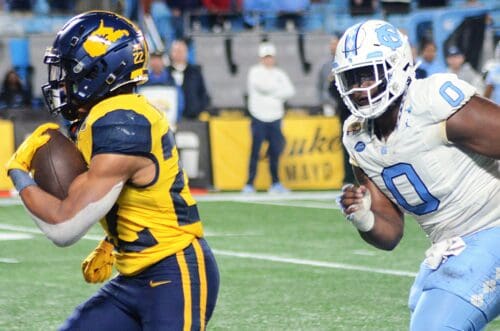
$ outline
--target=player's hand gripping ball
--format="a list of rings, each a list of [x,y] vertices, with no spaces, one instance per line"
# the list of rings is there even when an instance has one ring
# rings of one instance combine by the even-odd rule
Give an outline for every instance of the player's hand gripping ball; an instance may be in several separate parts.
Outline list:
[[[52,123],[47,123],[42,125],[41,125],[20,145],[16,151],[12,156],[6,165],[7,173],[11,170],[18,169],[27,172],[31,171],[31,166],[33,158],[37,150],[43,146],[49,141],[51,137],[47,132],[47,130],[57,130],[59,127],[59,125]]]

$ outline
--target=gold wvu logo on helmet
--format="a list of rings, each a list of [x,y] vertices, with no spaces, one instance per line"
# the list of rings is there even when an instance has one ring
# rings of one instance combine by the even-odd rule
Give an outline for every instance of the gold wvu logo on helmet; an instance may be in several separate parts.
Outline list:
[[[111,27],[105,27],[102,18],[99,26],[94,32],[93,31],[87,39],[83,44],[84,50],[92,57],[96,57],[105,54],[110,45],[118,40],[124,36],[129,36],[129,32],[123,29],[115,30]]]

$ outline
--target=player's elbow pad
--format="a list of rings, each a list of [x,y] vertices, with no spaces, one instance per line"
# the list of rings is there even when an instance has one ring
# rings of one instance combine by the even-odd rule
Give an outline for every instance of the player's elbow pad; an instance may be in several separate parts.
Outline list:
[[[91,227],[107,214],[117,200],[123,186],[123,182],[120,182],[113,187],[106,195],[97,201],[90,203],[71,218],[60,223],[54,224],[50,224],[42,220],[28,211],[34,221],[47,238],[53,242],[56,246],[65,247],[72,245],[84,236]]]

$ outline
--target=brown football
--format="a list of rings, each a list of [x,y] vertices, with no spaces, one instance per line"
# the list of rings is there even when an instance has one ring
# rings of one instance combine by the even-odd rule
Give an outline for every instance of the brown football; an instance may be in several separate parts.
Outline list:
[[[46,132],[52,137],[45,145],[38,149],[33,158],[31,167],[34,172],[34,180],[40,188],[62,200],[67,197],[70,184],[79,175],[87,170],[87,166],[82,155],[73,142],[57,130],[50,129]]]

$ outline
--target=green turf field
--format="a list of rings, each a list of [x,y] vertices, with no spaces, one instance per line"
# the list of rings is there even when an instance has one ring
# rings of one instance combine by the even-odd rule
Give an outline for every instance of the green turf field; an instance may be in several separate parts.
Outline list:
[[[221,273],[221,284],[218,302],[214,315],[207,327],[211,330],[407,330],[409,314],[406,306],[408,291],[428,243],[425,237],[414,221],[407,220],[404,239],[394,252],[376,250],[362,241],[355,230],[346,222],[328,197],[286,200],[273,200],[262,194],[262,201],[199,201],[200,212],[204,221],[208,241],[215,252]],[[92,294],[99,287],[86,284],[80,274],[80,261],[96,246],[96,240],[102,232],[98,226],[92,228],[90,237],[68,248],[57,248],[40,234],[20,206],[0,206],[0,330],[55,330],[75,306]],[[500,321],[496,320],[487,330],[500,330]]]

